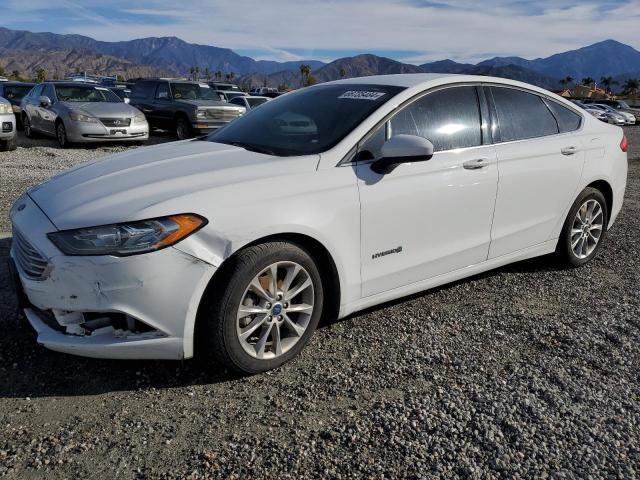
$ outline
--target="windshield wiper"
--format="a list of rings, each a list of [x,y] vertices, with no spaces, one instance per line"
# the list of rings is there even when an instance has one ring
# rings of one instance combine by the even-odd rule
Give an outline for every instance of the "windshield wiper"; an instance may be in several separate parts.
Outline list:
[[[240,142],[223,142],[225,143],[242,148],[248,151],[276,156],[275,152],[266,148],[262,146],[248,143]]]

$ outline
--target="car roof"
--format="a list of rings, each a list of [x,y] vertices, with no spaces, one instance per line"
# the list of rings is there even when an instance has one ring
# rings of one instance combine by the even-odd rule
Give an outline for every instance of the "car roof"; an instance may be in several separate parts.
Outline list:
[[[4,81],[0,83],[0,84],[6,86],[28,86],[32,87],[36,85],[36,83],[30,82],[10,81]]]

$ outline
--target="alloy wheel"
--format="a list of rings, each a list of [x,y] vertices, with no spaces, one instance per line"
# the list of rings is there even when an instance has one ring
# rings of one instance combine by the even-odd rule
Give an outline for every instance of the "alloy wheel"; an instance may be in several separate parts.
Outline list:
[[[298,263],[287,261],[272,263],[255,276],[245,290],[237,310],[236,328],[238,339],[245,352],[256,359],[274,359],[289,351],[303,336],[310,322],[313,313],[315,296],[313,282],[308,272]]]
[[[588,257],[593,253],[601,238],[604,226],[604,213],[602,207],[598,201],[594,199],[589,199],[583,203],[576,213],[571,230],[571,248],[575,256],[579,259],[584,259]]]

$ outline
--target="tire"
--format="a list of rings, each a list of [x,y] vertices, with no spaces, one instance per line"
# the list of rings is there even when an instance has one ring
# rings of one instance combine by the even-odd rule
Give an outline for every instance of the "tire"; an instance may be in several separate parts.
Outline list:
[[[601,192],[594,188],[588,187],[582,191],[572,206],[565,221],[558,245],[557,252],[564,263],[571,267],[580,267],[593,259],[601,246],[605,236],[609,217],[608,206],[606,200]],[[577,217],[580,211],[580,218]]]
[[[64,149],[70,148],[71,144],[68,140],[66,129],[63,122],[59,121],[56,125],[56,138],[58,142],[60,147]]]
[[[285,242],[270,242],[245,249],[232,258],[222,274],[223,278],[212,286],[220,288],[220,292],[213,291],[211,303],[206,310],[206,318],[202,318],[199,342],[205,352],[229,369],[247,374],[253,374],[277,368],[297,356],[308,343],[321,318],[324,298],[321,277],[317,266],[307,251],[297,245]],[[276,264],[276,287],[272,288],[270,272]],[[260,295],[252,283],[264,287]],[[278,298],[273,293],[285,293],[284,297]],[[257,311],[261,313],[246,315],[246,311]],[[269,304],[265,294],[274,302]],[[244,307],[245,312],[240,313],[240,307]],[[290,275],[289,286],[285,286]],[[240,339],[245,333],[245,341]]]
[[[23,115],[23,119],[22,123],[24,132],[26,137],[31,139],[36,138],[36,135],[31,126],[30,120],[27,114]]]
[[[16,137],[14,137],[10,139],[5,141],[0,141],[0,151],[12,151],[16,150],[17,146],[17,141]]]
[[[185,117],[179,116],[175,122],[175,132],[177,140],[183,140],[191,138],[193,134],[192,133],[191,125]]]

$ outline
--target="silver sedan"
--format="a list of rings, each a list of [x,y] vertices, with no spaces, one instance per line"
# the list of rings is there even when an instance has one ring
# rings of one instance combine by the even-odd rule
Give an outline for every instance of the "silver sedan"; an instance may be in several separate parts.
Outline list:
[[[38,133],[56,137],[61,147],[65,148],[74,143],[109,142],[142,142],[148,140],[149,126],[143,113],[124,102],[110,90],[99,86],[74,82],[47,82],[35,86],[21,101],[22,117],[25,133],[29,138]]]

